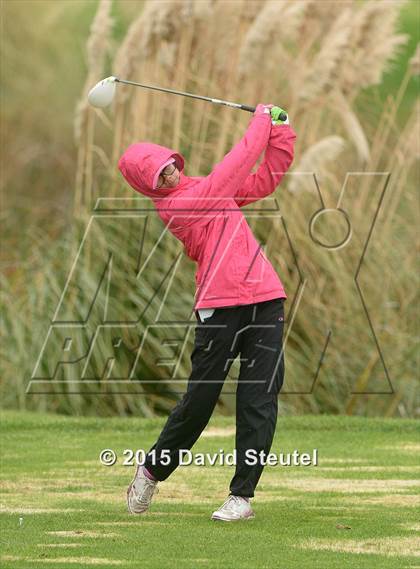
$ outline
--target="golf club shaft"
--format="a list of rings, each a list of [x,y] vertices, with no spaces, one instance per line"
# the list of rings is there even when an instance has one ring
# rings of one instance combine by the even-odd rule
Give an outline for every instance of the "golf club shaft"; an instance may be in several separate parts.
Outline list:
[[[224,105],[235,108],[247,111],[252,113],[255,111],[255,107],[240,104],[213,98],[198,95],[166,88],[158,87],[139,83],[123,79],[115,78],[115,81],[124,84],[137,86],[153,90],[179,95],[202,100],[217,104]]]

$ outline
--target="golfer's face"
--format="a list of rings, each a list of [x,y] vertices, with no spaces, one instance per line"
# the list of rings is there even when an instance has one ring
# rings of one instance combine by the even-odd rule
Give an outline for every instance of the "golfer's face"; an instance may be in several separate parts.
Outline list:
[[[179,171],[176,167],[174,171],[169,177],[168,175],[165,179],[164,186],[169,187],[174,187],[179,184],[180,173]]]
[[[164,169],[162,173],[163,175],[159,176],[158,183],[158,187],[165,188],[171,188],[176,186],[179,182],[180,177],[180,173],[178,169],[173,165],[169,165],[168,167]]]

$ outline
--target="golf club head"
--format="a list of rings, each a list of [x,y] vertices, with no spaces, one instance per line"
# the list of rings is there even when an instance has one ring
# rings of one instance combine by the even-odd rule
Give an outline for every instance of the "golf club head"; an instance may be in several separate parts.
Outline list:
[[[115,94],[116,84],[116,77],[110,76],[97,83],[90,91],[88,95],[88,99],[89,103],[95,107],[103,108],[111,104]]]

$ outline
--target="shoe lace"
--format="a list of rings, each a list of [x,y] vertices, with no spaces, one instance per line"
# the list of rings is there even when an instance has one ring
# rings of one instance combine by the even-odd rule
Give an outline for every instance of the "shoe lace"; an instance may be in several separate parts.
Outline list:
[[[226,501],[224,503],[221,508],[221,509],[230,510],[234,507],[235,503],[239,503],[241,502],[241,498],[237,496],[231,495],[230,495]]]
[[[140,505],[147,505],[155,492],[156,492],[157,495],[159,493],[159,489],[158,489],[156,484],[151,481],[146,480],[145,485],[141,494],[136,495],[135,498],[136,502]]]

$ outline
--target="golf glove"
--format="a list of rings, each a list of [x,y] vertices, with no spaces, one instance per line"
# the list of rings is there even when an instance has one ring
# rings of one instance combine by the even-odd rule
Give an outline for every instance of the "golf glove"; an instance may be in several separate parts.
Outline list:
[[[272,120],[272,124],[274,125],[289,124],[289,119],[286,111],[279,107],[272,104],[258,104],[254,112],[254,115],[265,114],[271,114]],[[282,120],[279,118],[281,113],[286,113],[286,119]]]
[[[274,125],[289,124],[289,118],[287,112],[283,109],[277,106],[273,106],[270,110],[271,115],[272,119],[272,124]],[[282,113],[286,117],[283,121],[280,117]]]

